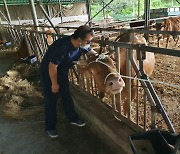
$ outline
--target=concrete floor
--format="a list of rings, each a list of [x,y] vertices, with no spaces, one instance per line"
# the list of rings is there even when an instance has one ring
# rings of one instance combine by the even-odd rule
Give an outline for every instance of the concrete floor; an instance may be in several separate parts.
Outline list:
[[[40,120],[34,119],[29,120],[25,121],[16,121],[5,119],[0,116],[0,153],[3,154],[60,154],[110,154],[117,153],[107,146],[94,132],[92,132],[89,124],[82,128],[70,125],[67,121],[63,121],[63,116],[59,120],[58,128],[59,134],[59,138],[54,140],[50,139],[44,130],[44,122]]]
[[[116,154],[119,152],[115,151],[100,138],[98,136],[91,128],[91,123],[87,123],[86,127],[81,128],[69,124],[65,117],[65,116],[62,110],[61,103],[59,103],[58,112],[58,124],[57,128],[59,132],[59,138],[55,140],[51,140],[47,135],[44,130],[44,118],[43,113],[39,113],[39,115],[35,115],[32,119],[32,117],[27,120],[21,121],[13,120],[4,118],[2,114],[0,114],[0,154]],[[7,70],[12,67],[13,63],[15,63],[15,53],[8,53],[0,52],[0,74],[1,76],[6,73]]]

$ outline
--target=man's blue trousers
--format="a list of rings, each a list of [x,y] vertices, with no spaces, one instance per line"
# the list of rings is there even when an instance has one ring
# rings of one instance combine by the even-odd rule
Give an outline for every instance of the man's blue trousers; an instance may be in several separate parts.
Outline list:
[[[46,131],[48,130],[52,130],[56,129],[57,119],[57,113],[56,109],[58,97],[60,95],[64,110],[65,113],[70,122],[74,122],[78,121],[78,116],[74,108],[74,103],[70,94],[69,86],[68,73],[60,72],[59,71],[58,75],[59,93],[53,93],[51,89],[51,81],[49,75],[41,73],[40,76],[41,83],[43,90],[44,99],[45,109],[45,126]]]

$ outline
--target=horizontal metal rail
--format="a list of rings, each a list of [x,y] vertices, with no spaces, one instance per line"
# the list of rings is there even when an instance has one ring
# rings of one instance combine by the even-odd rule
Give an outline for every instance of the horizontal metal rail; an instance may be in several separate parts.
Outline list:
[[[47,35],[49,35],[49,33],[44,32],[40,31],[28,30],[23,28],[17,27],[4,26],[0,26],[1,31],[6,30],[11,36],[13,42],[15,37],[17,42],[20,42],[24,35],[26,35],[26,40],[31,48],[36,51],[36,52],[40,57],[41,55],[40,61],[44,54],[44,53],[48,47],[47,40]],[[179,50],[175,50],[162,48],[153,47],[142,45],[134,45],[130,43],[124,43],[109,41],[100,40],[94,39],[93,41],[94,43],[98,43],[103,45],[103,47],[108,46],[112,46],[114,49],[119,48],[135,49],[138,51],[146,51],[163,54],[180,57],[180,52]],[[95,83],[93,79],[88,80],[90,79],[85,78],[82,74],[79,75],[76,73],[77,69],[75,66],[70,74],[70,78],[73,84],[78,85],[79,85],[80,89],[82,89],[90,93],[96,97],[100,99],[99,94],[100,94]],[[153,104],[158,107],[163,114],[163,118],[167,124],[170,130],[174,131],[173,127],[169,121],[163,107],[158,99],[157,95],[155,94],[152,86],[149,81],[143,81],[139,80],[145,89],[148,99],[152,102],[156,102]],[[121,113],[121,109],[122,101],[114,97],[114,102],[112,102],[114,106],[113,109],[114,109],[113,113],[117,119],[118,118],[119,118],[125,122],[132,126],[136,125],[141,131],[143,127],[139,127],[139,122],[136,123],[130,119],[131,114],[130,112],[128,118],[122,114]],[[66,35],[52,34],[52,36],[55,40],[60,37],[64,37]],[[143,129],[146,129],[147,125],[145,120],[143,123],[144,123]],[[115,50],[113,52],[118,54],[115,55],[118,55],[119,50]],[[135,72],[139,72],[138,67]],[[118,70],[120,71],[120,66],[118,66]],[[140,79],[142,76],[140,73],[139,75]],[[115,104],[118,102],[120,104]],[[146,108],[146,104],[145,106],[144,110]],[[116,110],[117,106],[119,108]],[[131,105],[131,102],[128,104]],[[127,32],[131,32],[133,31],[129,31]],[[146,113],[145,111],[145,115],[146,117]]]
[[[94,38],[92,42],[102,44],[102,43],[110,46],[119,47],[128,48],[133,49],[146,51],[151,52],[162,54],[173,56],[177,56],[180,57],[180,50],[169,49],[163,48],[154,47],[142,45],[136,45],[130,44],[119,42],[108,41],[96,40]],[[49,33],[39,31],[27,30],[24,31],[29,31],[35,33],[43,34],[47,34]],[[61,37],[67,36],[68,35],[53,34],[52,32],[52,36],[56,36]],[[166,31],[163,31],[163,33],[164,35]],[[130,32],[134,32],[133,30]],[[17,28],[12,28],[15,29]],[[140,31],[142,30],[137,30]],[[128,31],[127,29],[126,31]],[[180,32],[179,33],[180,35]]]
[[[91,28],[95,31],[106,32],[115,32],[130,33],[135,33],[144,34],[142,33],[149,34],[163,34],[176,35],[180,35],[180,31],[167,31],[153,30],[137,29],[133,29],[123,28],[119,29],[111,28],[93,28],[93,27]],[[53,28],[50,26],[37,26],[21,25],[12,25],[17,28],[20,27],[18,28],[36,27],[40,27]],[[63,28],[68,30],[73,29],[74,29],[74,30],[78,28],[79,27],[75,27],[71,26],[73,27],[63,26],[55,26],[55,28],[59,29]],[[5,26],[5,27],[9,25],[4,24],[1,26]]]

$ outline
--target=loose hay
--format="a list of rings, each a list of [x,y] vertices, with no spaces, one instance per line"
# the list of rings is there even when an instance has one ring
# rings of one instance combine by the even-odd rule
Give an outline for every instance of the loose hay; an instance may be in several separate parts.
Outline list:
[[[22,63],[24,64],[19,64],[15,65],[12,69],[7,72],[6,75],[1,78],[0,79],[0,102],[1,110],[6,117],[14,119],[25,119],[31,116],[34,116],[38,114],[36,113],[42,112],[43,108],[42,97],[42,93],[41,93],[39,81],[38,76],[38,65],[33,65]]]

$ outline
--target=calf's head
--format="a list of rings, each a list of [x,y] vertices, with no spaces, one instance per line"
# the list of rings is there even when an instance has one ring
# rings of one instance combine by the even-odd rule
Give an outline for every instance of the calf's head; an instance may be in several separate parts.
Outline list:
[[[78,63],[80,66],[81,73],[83,73],[86,77],[90,77],[93,76],[99,90],[110,94],[115,94],[120,93],[125,85],[125,83],[118,72],[116,70],[116,66],[115,68],[114,62],[110,57],[106,56],[103,58],[99,58],[98,56],[94,56],[84,61],[79,61]]]

